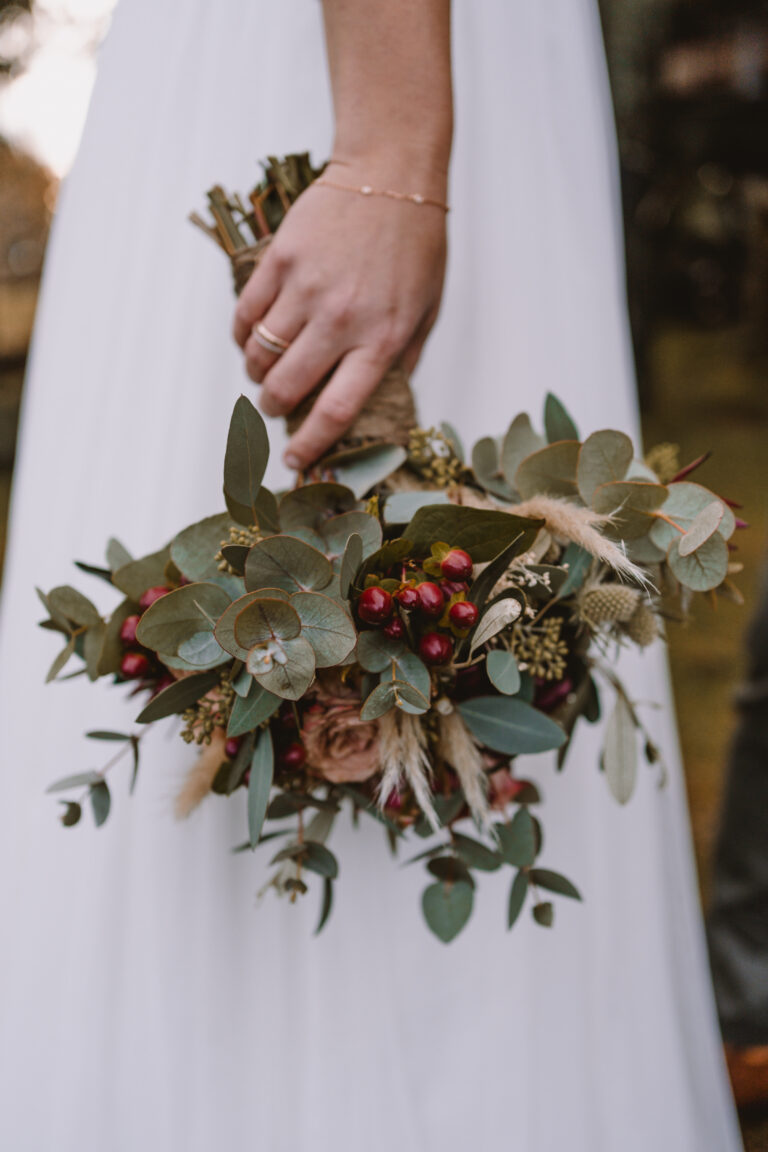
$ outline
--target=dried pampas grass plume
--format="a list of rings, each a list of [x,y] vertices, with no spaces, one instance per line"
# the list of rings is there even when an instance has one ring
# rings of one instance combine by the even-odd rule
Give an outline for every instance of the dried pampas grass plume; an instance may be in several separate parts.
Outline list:
[[[222,729],[215,727],[209,744],[204,745],[195,763],[189,772],[182,788],[176,799],[174,809],[177,819],[184,819],[196,808],[210,791],[214,780],[221,765],[225,758],[226,735]]]
[[[472,815],[479,828],[487,831],[490,820],[490,811],[486,795],[487,779],[481,754],[461,715],[454,709],[449,712],[440,714],[438,724],[438,750],[440,755],[456,772]]]
[[[413,792],[418,804],[434,831],[440,830],[440,822],[434,809],[429,781],[431,771],[426,735],[418,717],[404,712],[399,709],[393,709],[379,719],[379,755],[382,774],[378,794],[379,805],[383,810],[390,793],[398,789],[403,776]]]

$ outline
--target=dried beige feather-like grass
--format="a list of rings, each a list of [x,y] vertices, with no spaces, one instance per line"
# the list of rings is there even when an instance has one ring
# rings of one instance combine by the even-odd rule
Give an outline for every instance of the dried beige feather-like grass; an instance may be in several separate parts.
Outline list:
[[[175,801],[174,809],[177,819],[184,819],[196,808],[210,791],[217,773],[225,757],[226,736],[223,730],[217,728],[213,731],[210,743],[203,746],[197,760],[188,773],[183,786]]]
[[[429,781],[431,769],[428,752],[426,735],[418,717],[394,708],[379,719],[379,754],[382,774],[378,794],[379,805],[382,809],[392,791],[397,789],[403,777],[411,788],[420,807],[434,831],[439,831],[440,823],[434,808]]]
[[[490,819],[490,811],[487,798],[487,779],[481,754],[479,749],[460,714],[455,709],[446,714],[440,714],[438,722],[438,750],[443,759],[454,769],[458,776],[471,813],[480,829],[487,830]]]

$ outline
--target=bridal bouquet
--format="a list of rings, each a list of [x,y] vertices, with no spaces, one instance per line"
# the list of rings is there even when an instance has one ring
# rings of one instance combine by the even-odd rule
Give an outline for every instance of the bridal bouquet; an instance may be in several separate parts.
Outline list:
[[[106,774],[125,756],[137,774],[143,732],[172,716],[190,747],[190,768],[176,803],[177,815],[242,791],[247,795],[247,838],[238,851],[269,845],[272,887],[296,899],[315,875],[323,882],[318,931],[329,916],[339,864],[329,844],[334,821],[345,805],[381,824],[393,848],[424,837],[424,849],[416,854],[430,874],[422,903],[426,923],[443,942],[453,939],[471,915],[477,872],[511,869],[507,921],[511,927],[528,899],[538,924],[553,923],[552,894],[579,899],[572,881],[538,861],[542,842],[538,789],[516,772],[519,755],[555,752],[562,767],[578,720],[597,721],[603,681],[612,697],[600,766],[617,801],[628,802],[636,780],[639,744],[652,764],[659,756],[610,660],[616,649],[659,642],[661,620],[684,616],[693,592],[735,596],[728,541],[738,524],[729,503],[688,478],[700,461],[680,470],[668,445],[639,460],[625,433],[602,429],[582,441],[571,417],[552,395],[546,397],[543,435],[525,415],[517,415],[502,438],[481,438],[467,458],[457,433],[450,425],[426,429],[399,418],[380,436],[353,434],[289,492],[274,494],[262,484],[270,449],[263,420],[244,396],[234,406],[224,457],[224,511],[183,529],[161,550],[136,560],[114,539],[108,545],[106,566],[78,565],[122,592],[123,600],[107,618],[78,590],[65,585],[40,596],[49,616],[42,624],[66,640],[48,675],[53,680],[75,656],[91,681],[105,676],[142,698],[135,732],[92,731],[88,737],[118,744],[106,767],[57,781],[49,791],[66,794],[61,822],[76,825],[88,798],[97,826],[107,819],[112,798]]]

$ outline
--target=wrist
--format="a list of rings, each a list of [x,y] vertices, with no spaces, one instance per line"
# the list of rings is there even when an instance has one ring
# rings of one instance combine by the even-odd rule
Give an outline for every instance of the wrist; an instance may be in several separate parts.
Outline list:
[[[373,148],[355,148],[337,139],[327,170],[330,177],[346,182],[391,188],[408,193],[414,192],[443,201],[447,198],[448,182],[449,151],[432,151],[414,147],[403,146],[401,142],[393,147],[378,145]]]

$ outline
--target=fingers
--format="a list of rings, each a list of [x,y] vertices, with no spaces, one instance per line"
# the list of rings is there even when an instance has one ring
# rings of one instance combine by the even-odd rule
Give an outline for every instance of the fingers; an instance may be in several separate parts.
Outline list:
[[[301,427],[291,439],[284,455],[285,464],[294,469],[306,468],[333,445],[352,423],[387,371],[390,362],[372,356],[370,350],[356,347],[344,357],[330,381],[326,384]]]
[[[290,354],[290,348],[301,332],[306,322],[306,313],[295,298],[283,290],[275,303],[253,327],[244,345],[245,363],[247,374],[256,383],[261,383],[281,358]],[[271,350],[268,346],[270,337],[276,338],[277,342],[284,341],[290,346],[282,353]],[[261,335],[257,330],[260,325],[262,329]]]
[[[275,358],[263,381],[259,404],[266,416],[282,416],[293,410],[327,375],[340,360],[345,351],[343,344],[319,322],[309,321],[289,348],[279,359]]]
[[[271,258],[272,254],[269,250],[262,261],[255,269],[240,296],[235,311],[233,329],[233,335],[237,344],[244,349],[255,323],[262,319],[277,297],[280,286],[281,278],[279,260]]]

